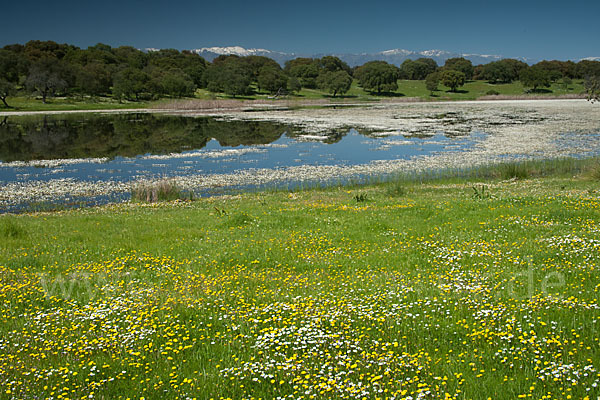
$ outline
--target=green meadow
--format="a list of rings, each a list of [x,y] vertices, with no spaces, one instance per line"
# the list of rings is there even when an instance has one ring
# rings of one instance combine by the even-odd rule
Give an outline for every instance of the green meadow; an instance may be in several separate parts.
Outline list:
[[[551,87],[539,91],[535,93],[526,94],[526,90],[519,81],[506,84],[492,84],[486,81],[468,81],[454,92],[440,84],[437,90],[432,93],[426,89],[424,80],[398,80],[398,91],[378,95],[366,91],[359,86],[355,79],[350,89],[346,94],[333,97],[325,91],[317,89],[310,89],[304,88],[297,93],[278,98],[274,98],[271,94],[255,89],[253,95],[232,97],[223,93],[213,93],[203,89],[197,89],[194,97],[182,99],[166,98],[158,100],[138,101],[120,101],[107,97],[83,97],[49,98],[46,104],[34,96],[9,97],[8,101],[12,108],[8,109],[1,106],[0,110],[4,112],[21,111],[66,111],[85,110],[161,108],[166,105],[171,106],[177,102],[196,99],[204,101],[225,100],[256,100],[271,101],[276,104],[280,100],[288,100],[307,101],[316,100],[339,101],[363,101],[367,102],[390,101],[415,98],[428,101],[469,100],[475,100],[488,95],[493,92],[498,94],[499,99],[507,97],[512,98],[553,98],[563,96],[580,96],[584,91],[582,80],[574,80],[569,86],[559,82],[552,83]]]
[[[273,190],[185,201],[122,204],[67,211],[0,216],[0,398],[196,399],[435,399],[596,398],[600,392],[600,319],[598,263],[600,259],[600,165],[594,159],[551,161],[486,167],[466,172],[397,177],[386,182],[288,191]]]
[[[77,97],[49,98],[45,104],[41,100],[34,97],[22,96],[17,97],[9,97],[8,102],[11,108],[0,107],[0,112],[37,111],[75,111],[96,110],[119,109],[131,109],[146,108],[151,104],[155,102],[130,102],[126,101],[120,102],[108,97]]]
[[[574,80],[568,86],[561,82],[553,82],[549,88],[544,88],[534,93],[526,93],[527,89],[518,81],[510,83],[498,83],[494,84],[481,80],[467,81],[464,86],[460,87],[454,92],[440,83],[438,89],[432,93],[426,89],[424,80],[398,80],[398,91],[390,93],[384,93],[380,95],[368,92],[359,86],[355,79],[349,91],[343,95],[339,95],[334,98],[324,90],[304,88],[296,94],[288,96],[287,99],[310,100],[318,99],[371,101],[394,100],[405,98],[417,98],[429,101],[450,100],[475,100],[481,97],[488,96],[494,92],[501,96],[518,97],[524,96],[537,98],[581,95],[584,91],[583,80]],[[202,99],[232,99],[233,97],[222,94],[216,94],[199,88],[196,92],[196,97]],[[242,99],[270,99],[272,96],[265,92],[255,91],[254,96],[246,96]]]

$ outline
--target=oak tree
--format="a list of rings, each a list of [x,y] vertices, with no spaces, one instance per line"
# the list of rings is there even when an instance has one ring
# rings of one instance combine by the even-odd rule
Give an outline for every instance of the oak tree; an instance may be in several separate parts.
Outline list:
[[[465,74],[459,71],[453,70],[443,70],[440,76],[441,83],[445,86],[449,87],[453,93],[457,88],[464,85],[465,81]]]
[[[399,77],[399,68],[384,61],[370,61],[358,68],[356,70],[354,75],[363,89],[380,94],[383,92],[392,92],[398,89],[397,81]]]

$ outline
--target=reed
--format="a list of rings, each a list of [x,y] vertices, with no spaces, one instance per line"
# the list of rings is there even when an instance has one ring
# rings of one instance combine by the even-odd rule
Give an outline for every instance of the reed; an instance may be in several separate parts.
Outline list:
[[[131,200],[135,202],[143,202],[152,203],[164,201],[185,200],[193,200],[193,193],[184,191],[178,186],[176,182],[170,179],[164,179],[159,181],[150,183],[139,183],[132,188],[131,195]]]

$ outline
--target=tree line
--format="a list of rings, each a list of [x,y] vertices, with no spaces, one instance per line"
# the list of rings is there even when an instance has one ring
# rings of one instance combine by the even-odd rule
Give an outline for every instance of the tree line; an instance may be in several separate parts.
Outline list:
[[[111,96],[119,100],[139,101],[168,97],[192,97],[198,88],[234,96],[252,95],[255,90],[272,94],[297,92],[304,88],[325,90],[334,97],[348,92],[354,79],[366,91],[379,95],[391,93],[398,89],[398,79],[424,80],[432,95],[440,83],[454,91],[468,80],[486,80],[492,83],[508,83],[519,80],[525,86],[535,91],[559,80],[569,84],[571,79],[586,79],[585,85],[591,95],[597,97],[600,72],[600,61],[581,60],[577,63],[570,61],[542,61],[531,66],[519,60],[505,59],[475,66],[466,58],[453,58],[446,60],[444,66],[439,66],[433,59],[425,58],[404,61],[399,67],[384,61],[371,61],[353,68],[334,55],[320,58],[297,58],[286,62],[284,68],[269,57],[222,55],[209,62],[193,52],[168,49],[144,52],[129,46],[113,47],[101,43],[84,49],[68,44],[59,44],[52,41],[31,41],[24,44],[11,44],[0,49],[0,100],[8,108],[7,97],[19,94],[37,94],[44,103],[52,96]]]

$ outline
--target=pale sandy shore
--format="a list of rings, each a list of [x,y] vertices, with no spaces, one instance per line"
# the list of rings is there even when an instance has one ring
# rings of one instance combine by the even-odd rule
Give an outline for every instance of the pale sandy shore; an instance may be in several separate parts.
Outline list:
[[[479,101],[436,103],[402,103],[332,108],[304,108],[289,110],[244,112],[240,111],[220,112],[185,112],[187,116],[214,115],[223,119],[272,121],[299,126],[309,137],[316,136],[315,140],[338,131],[346,131],[350,128],[367,131],[376,136],[397,137],[416,135],[432,135],[442,133],[449,135],[468,135],[475,132],[485,133],[469,151],[447,153],[442,152],[427,156],[416,156],[409,160],[377,161],[366,164],[350,166],[331,165],[327,166],[308,165],[276,169],[245,169],[232,174],[197,175],[173,178],[184,188],[197,191],[214,188],[254,185],[260,186],[288,182],[320,182],[362,176],[447,168],[462,168],[517,159],[549,158],[574,156],[583,157],[600,153],[600,105],[581,100],[508,100],[504,101]],[[128,192],[138,182],[82,182],[71,180],[55,180],[47,182],[31,181],[4,184],[0,182],[0,208],[27,201],[51,201],[56,198],[103,195]],[[109,110],[109,112],[127,112],[122,110]]]

